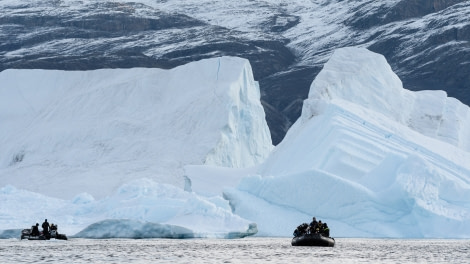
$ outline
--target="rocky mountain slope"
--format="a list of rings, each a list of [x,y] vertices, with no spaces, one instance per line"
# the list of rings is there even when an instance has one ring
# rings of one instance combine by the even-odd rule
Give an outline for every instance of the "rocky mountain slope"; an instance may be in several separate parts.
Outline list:
[[[470,49],[470,2],[461,0],[406,0],[314,1],[294,0],[254,1],[244,0],[233,2],[206,0],[175,1],[145,0],[122,1],[106,0],[29,0],[21,1],[5,0],[0,2],[0,71],[11,68],[29,68],[75,70],[110,68],[152,67],[171,68],[191,61],[224,55],[240,56],[250,60],[256,80],[260,81],[263,102],[274,144],[279,143],[292,123],[299,117],[303,101],[307,96],[311,82],[335,49],[346,46],[361,46],[384,55],[407,89],[416,90],[443,90],[470,106]]]

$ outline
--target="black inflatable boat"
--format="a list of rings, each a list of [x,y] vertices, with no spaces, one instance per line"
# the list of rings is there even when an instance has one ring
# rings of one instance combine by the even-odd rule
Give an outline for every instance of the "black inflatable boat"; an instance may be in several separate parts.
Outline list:
[[[313,246],[330,247],[334,247],[335,243],[335,242],[334,238],[323,236],[320,234],[317,233],[313,234],[306,234],[299,236],[293,238],[291,244],[293,246]]]
[[[23,229],[21,235],[21,239],[36,240],[50,240],[51,238],[55,239],[66,240],[68,239],[66,235],[64,234],[60,234],[55,230],[51,230],[50,235],[48,236],[44,236],[41,231],[41,234],[39,235],[32,235],[31,229]]]

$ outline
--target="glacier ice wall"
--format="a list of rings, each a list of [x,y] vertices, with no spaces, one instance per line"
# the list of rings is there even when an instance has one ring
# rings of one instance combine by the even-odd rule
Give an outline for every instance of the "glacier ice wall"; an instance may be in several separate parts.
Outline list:
[[[246,167],[261,162],[272,149],[270,134],[261,104],[258,83],[254,81],[249,62],[245,59],[230,57],[223,57],[195,62],[169,70],[140,68],[128,69],[105,69],[89,71],[25,70],[6,70],[0,73],[0,146],[0,182],[43,194],[69,199],[78,193],[85,191],[98,198],[108,195],[129,180],[145,177],[159,182],[183,186],[183,166],[207,164],[228,167]]]

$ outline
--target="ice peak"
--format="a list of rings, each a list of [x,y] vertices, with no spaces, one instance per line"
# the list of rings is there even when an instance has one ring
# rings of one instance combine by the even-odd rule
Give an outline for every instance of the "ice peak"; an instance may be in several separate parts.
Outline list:
[[[322,112],[326,104],[335,103],[342,105],[349,103],[361,106],[368,111],[373,111],[381,114],[424,135],[446,142],[468,151],[470,150],[470,140],[467,136],[470,132],[470,108],[454,98],[449,98],[445,91],[426,91],[414,92],[404,89],[402,83],[382,55],[371,52],[364,48],[349,47],[336,50],[311,85],[309,96],[305,102],[303,108],[301,120],[305,120]]]

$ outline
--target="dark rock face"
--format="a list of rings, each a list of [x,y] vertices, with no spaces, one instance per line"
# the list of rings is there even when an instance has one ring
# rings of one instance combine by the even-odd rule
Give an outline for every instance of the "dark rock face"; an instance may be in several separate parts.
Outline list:
[[[385,22],[391,22],[403,20],[411,18],[419,17],[427,15],[433,13],[438,12],[451,6],[466,1],[464,0],[402,0],[390,10],[387,14],[385,18]]]
[[[470,52],[468,52],[470,45],[470,24],[460,24],[450,20],[445,20],[430,16],[426,27],[421,29],[404,28],[393,32],[397,37],[385,37],[369,46],[370,50],[385,55],[394,70],[402,80],[405,88],[412,90],[445,90],[449,96],[454,97],[470,106],[470,69],[468,65],[470,61]],[[426,15],[433,10],[439,11],[445,9],[450,18],[458,14],[458,3],[463,1],[443,1],[403,1],[398,5],[404,5],[404,2],[408,3],[420,10],[428,10],[429,12],[419,11]],[[425,38],[418,37],[423,33],[427,34]],[[414,15],[421,14],[415,10]],[[407,11],[405,17],[410,16]],[[407,49],[405,53],[399,51]],[[402,10],[403,6],[397,9]],[[414,38],[409,36],[419,36]]]
[[[470,16],[470,2],[462,0],[401,0],[380,2],[374,1],[326,1],[308,6],[313,13],[321,7],[335,8],[335,4],[344,5],[348,10],[347,15],[335,17],[338,28],[350,30],[350,34],[337,41],[311,50],[315,43],[326,36],[313,33],[305,38],[308,42],[292,45],[292,31],[303,24],[303,16],[296,11],[307,8],[296,2],[285,4],[242,2],[255,12],[257,8],[269,12],[247,31],[221,26],[216,23],[217,17],[202,19],[190,12],[184,13],[163,11],[140,3],[122,3],[114,1],[102,1],[98,2],[76,1],[73,7],[62,5],[63,0],[23,1],[13,6],[0,5],[0,71],[10,68],[30,68],[76,70],[87,70],[103,68],[153,67],[170,68],[200,59],[226,55],[243,57],[250,60],[256,80],[260,82],[262,100],[274,144],[279,143],[289,128],[300,115],[303,101],[307,96],[311,83],[332,51],[343,46],[363,45],[373,51],[384,55],[407,89],[416,90],[435,89],[446,90],[449,96],[455,97],[470,106],[470,20],[464,18]]]
[[[266,113],[268,126],[270,127],[272,141],[276,144],[280,142],[289,128],[297,119],[301,113],[303,102],[307,97],[311,83],[322,67],[310,66],[312,67],[294,67],[286,71],[277,73],[266,77],[259,80],[260,87],[270,87],[262,90],[263,105]],[[272,129],[274,127],[279,129]]]
[[[384,4],[372,13],[368,12],[369,11],[365,6],[371,3],[366,3],[360,6],[356,9],[357,15],[345,22],[346,24],[359,29],[365,29],[380,25],[384,25],[390,23],[424,16],[435,13],[462,2],[466,0],[402,0],[393,6],[389,7]]]
[[[0,35],[0,71],[9,68],[29,68],[81,70],[108,68],[151,67],[170,68],[193,61],[211,57],[227,55],[246,57],[254,66],[254,73],[259,78],[281,71],[294,62],[295,58],[291,51],[285,47],[287,40],[248,39],[243,37],[242,33],[211,25],[184,15],[174,13],[170,14],[151,9],[151,17],[136,17],[133,10],[143,7],[139,4],[127,4],[125,10],[121,11],[123,7],[115,3],[103,3],[90,6],[90,10],[99,10],[91,14],[85,13],[79,16],[74,13],[59,13],[55,15],[24,14],[0,17],[0,27],[6,34]],[[152,54],[147,50],[167,45],[176,47],[163,54]],[[31,49],[44,44],[44,49],[37,48],[20,56],[6,56],[4,55],[22,49]],[[179,47],[174,43],[185,42],[201,42],[201,45],[183,45]],[[164,39],[158,40],[159,34],[167,34]]]

